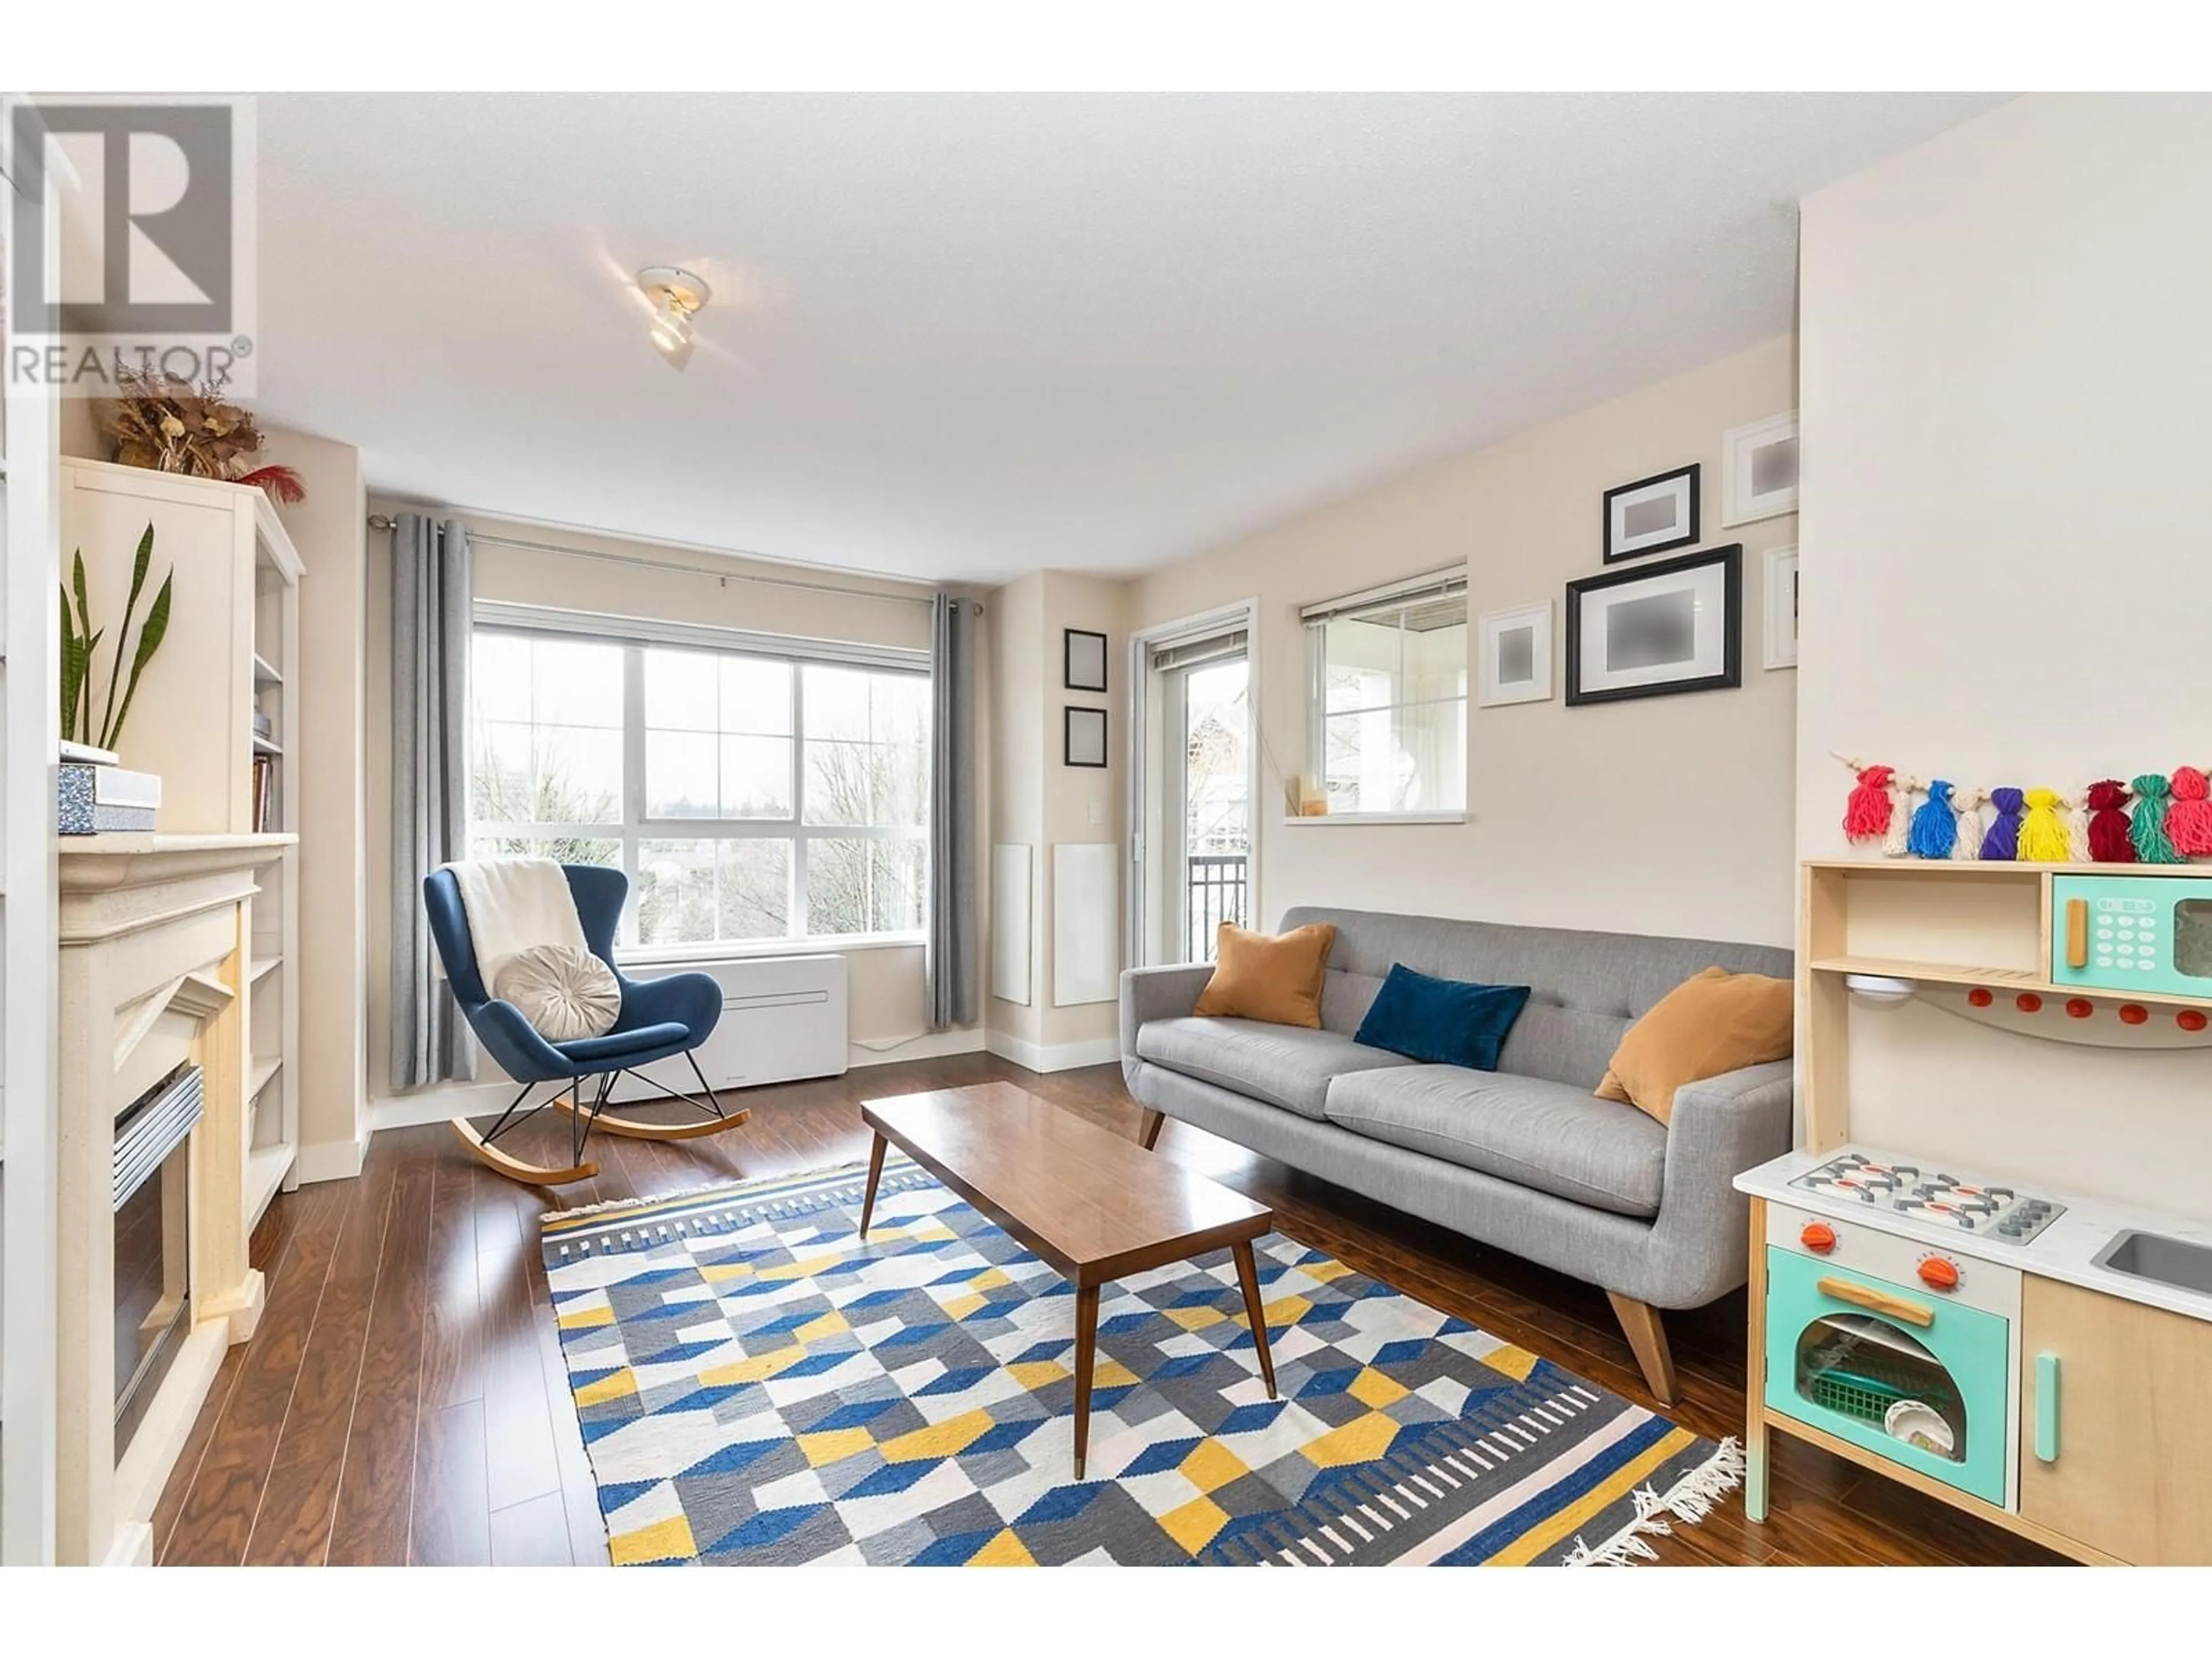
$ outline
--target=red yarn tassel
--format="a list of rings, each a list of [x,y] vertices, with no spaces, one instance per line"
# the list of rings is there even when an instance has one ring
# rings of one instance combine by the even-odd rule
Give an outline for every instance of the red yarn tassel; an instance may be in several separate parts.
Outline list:
[[[1891,827],[1894,805],[1889,789],[1894,769],[1886,765],[1873,765],[1857,773],[1857,782],[1848,797],[1843,825],[1847,836],[1854,842],[1882,841]]]
[[[2115,779],[2093,783],[2087,793],[2087,805],[2092,812],[2088,826],[2088,845],[2091,860],[2097,862],[2125,864],[2138,861],[2124,808],[2129,795],[2125,786]]]
[[[2177,852],[2186,857],[2212,856],[2212,800],[2207,798],[2212,792],[2212,781],[2199,769],[2185,766],[2172,774],[2172,799],[2167,816],[2168,837]]]

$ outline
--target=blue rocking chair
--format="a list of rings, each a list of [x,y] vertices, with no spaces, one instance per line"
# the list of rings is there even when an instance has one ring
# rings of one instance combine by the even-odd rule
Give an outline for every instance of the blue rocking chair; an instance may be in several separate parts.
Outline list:
[[[481,1133],[466,1118],[452,1119],[453,1129],[476,1158],[502,1176],[532,1185],[553,1186],[592,1178],[599,1168],[584,1158],[592,1130],[655,1141],[690,1139],[721,1133],[748,1121],[749,1110],[723,1111],[692,1052],[710,1036],[721,1011],[722,991],[713,977],[693,971],[641,981],[625,977],[613,961],[614,938],[629,887],[622,871],[598,866],[562,866],[587,945],[615,972],[623,994],[617,1024],[603,1035],[556,1043],[541,1036],[513,1004],[492,999],[481,976],[457,880],[448,870],[432,871],[422,882],[430,930],[460,1009],[484,1048],[521,1087],[490,1130]],[[664,1125],[629,1119],[605,1110],[612,1087],[625,1071],[680,1054],[690,1063],[702,1095],[668,1091],[708,1115],[700,1121]],[[570,1164],[565,1169],[532,1164],[495,1145],[504,1133],[550,1106],[570,1118]],[[530,1094],[549,1083],[561,1085],[555,1094],[525,1109]],[[586,1080],[597,1078],[597,1088],[588,1108],[583,1099]]]

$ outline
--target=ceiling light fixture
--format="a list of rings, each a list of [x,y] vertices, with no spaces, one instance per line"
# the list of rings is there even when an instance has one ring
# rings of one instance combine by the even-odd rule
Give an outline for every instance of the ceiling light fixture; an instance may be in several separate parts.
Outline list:
[[[712,293],[704,279],[687,270],[673,266],[653,266],[640,270],[637,279],[641,289],[655,302],[655,312],[647,335],[655,349],[673,367],[681,371],[687,362],[695,340],[691,317],[707,303]]]

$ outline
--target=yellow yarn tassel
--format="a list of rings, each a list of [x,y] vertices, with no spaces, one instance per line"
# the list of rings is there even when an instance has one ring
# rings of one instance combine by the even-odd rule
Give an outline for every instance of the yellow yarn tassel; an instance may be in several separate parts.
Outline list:
[[[2057,811],[2062,799],[2056,791],[2037,787],[2025,792],[2027,811],[2019,835],[2018,854],[2021,862],[2069,862],[2069,848],[2066,825]]]

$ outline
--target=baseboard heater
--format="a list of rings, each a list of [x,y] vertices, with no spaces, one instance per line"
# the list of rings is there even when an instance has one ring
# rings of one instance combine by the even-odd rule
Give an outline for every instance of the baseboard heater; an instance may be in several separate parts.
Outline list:
[[[625,973],[641,980],[689,969],[708,973],[723,988],[723,1010],[713,1034],[694,1054],[709,1085],[718,1090],[842,1075],[848,1066],[847,963],[842,955],[812,955],[703,963],[623,963]],[[696,1094],[697,1087],[684,1059],[676,1056],[624,1076],[611,1095],[617,1103],[661,1097],[677,1087]]]

